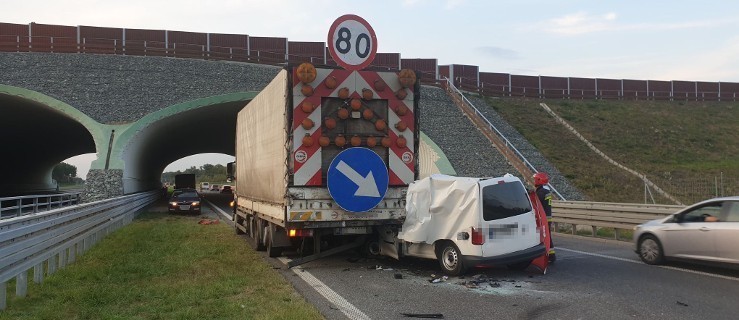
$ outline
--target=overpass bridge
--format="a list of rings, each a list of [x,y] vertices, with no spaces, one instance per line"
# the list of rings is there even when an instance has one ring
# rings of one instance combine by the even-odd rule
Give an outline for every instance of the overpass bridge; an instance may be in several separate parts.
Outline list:
[[[0,53],[0,67],[4,71],[0,76],[0,134],[5,155],[0,171],[0,196],[32,193],[53,190],[51,171],[56,164],[75,155],[93,152],[97,155],[86,178],[84,197],[86,201],[96,200],[158,188],[162,171],[170,163],[185,156],[202,153],[234,154],[235,121],[237,112],[253,98],[279,71],[280,67],[237,62],[211,61],[174,58],[87,54],[19,53]],[[515,171],[486,138],[454,104],[443,89],[424,85],[421,91],[421,130],[448,160],[450,169],[461,176],[493,176]]]

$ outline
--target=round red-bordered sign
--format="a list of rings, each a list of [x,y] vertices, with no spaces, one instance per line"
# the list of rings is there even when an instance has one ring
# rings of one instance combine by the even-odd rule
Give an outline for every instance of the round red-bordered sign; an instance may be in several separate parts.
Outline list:
[[[336,63],[348,70],[355,71],[363,69],[369,65],[374,60],[377,50],[377,39],[374,31],[367,21],[356,15],[348,14],[340,17],[334,21],[329,30],[327,43],[331,56]]]

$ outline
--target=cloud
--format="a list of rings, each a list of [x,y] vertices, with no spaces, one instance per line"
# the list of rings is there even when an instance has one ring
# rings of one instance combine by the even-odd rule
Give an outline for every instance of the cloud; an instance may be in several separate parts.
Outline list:
[[[460,6],[464,4],[467,0],[444,0],[444,7],[446,10],[450,10]],[[421,4],[429,4],[429,0],[403,0],[402,2],[402,6],[407,7],[412,7]]]
[[[722,19],[706,21],[688,21],[676,23],[649,23],[619,24],[617,20],[619,15],[613,12],[602,14],[590,14],[586,12],[578,12],[551,19],[537,26],[538,29],[551,33],[569,36],[608,31],[632,31],[645,30],[654,31],[683,29],[713,27],[729,24],[736,23],[737,19]]]
[[[543,26],[545,30],[552,33],[568,35],[574,35],[602,31],[615,28],[614,22],[616,21],[617,17],[616,13],[608,13],[600,15],[590,15],[585,12],[577,12],[579,13],[569,14],[562,17],[552,19]]]
[[[474,50],[482,53],[489,56],[510,60],[515,60],[521,58],[520,53],[514,50],[503,48],[492,46],[485,46],[483,47],[478,47],[474,49]]]

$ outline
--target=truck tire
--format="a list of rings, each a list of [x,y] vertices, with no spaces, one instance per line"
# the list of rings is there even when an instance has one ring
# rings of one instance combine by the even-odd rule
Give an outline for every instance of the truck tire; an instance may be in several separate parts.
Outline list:
[[[273,241],[271,240],[271,236],[270,234],[267,238],[267,243],[266,247],[267,255],[270,257],[275,258],[281,256],[283,249],[282,247],[274,247],[273,245]]]
[[[449,275],[454,276],[458,276],[463,274],[466,272],[466,268],[463,263],[461,253],[457,246],[453,242],[449,241],[444,241],[437,244],[437,257],[441,268],[443,272]]]
[[[263,234],[264,229],[262,225],[263,224],[260,219],[253,217],[250,224],[251,226],[250,232],[251,238],[255,240],[255,244],[256,246],[255,250],[260,251],[265,251],[266,247],[262,240],[264,239]]]

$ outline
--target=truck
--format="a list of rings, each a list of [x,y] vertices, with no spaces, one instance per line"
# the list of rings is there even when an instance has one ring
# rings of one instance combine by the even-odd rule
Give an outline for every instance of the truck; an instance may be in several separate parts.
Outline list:
[[[188,188],[195,189],[196,187],[196,181],[195,174],[178,174],[176,175],[175,176],[175,189],[181,189]]]
[[[410,184],[407,192],[406,219],[400,228],[390,225],[381,227],[379,231],[380,254],[394,258],[413,257],[438,260],[441,269],[444,273],[455,276],[462,275],[469,268],[488,265],[505,265],[513,269],[525,269],[532,263],[543,272],[547,270],[549,237],[546,216],[534,192],[528,192],[520,179],[509,174],[498,177],[483,178],[457,177],[439,174],[435,174]]]
[[[415,71],[386,72],[315,67],[307,62],[297,66],[287,66],[252,100],[238,113],[236,125],[235,163],[228,165],[229,179],[235,182],[233,220],[236,233],[248,235],[259,250],[266,250],[270,257],[278,257],[285,248],[295,248],[303,256],[288,263],[291,267],[323,256],[364,245],[381,226],[400,225],[405,217],[406,188],[418,177],[419,125],[418,121],[419,85]]]

